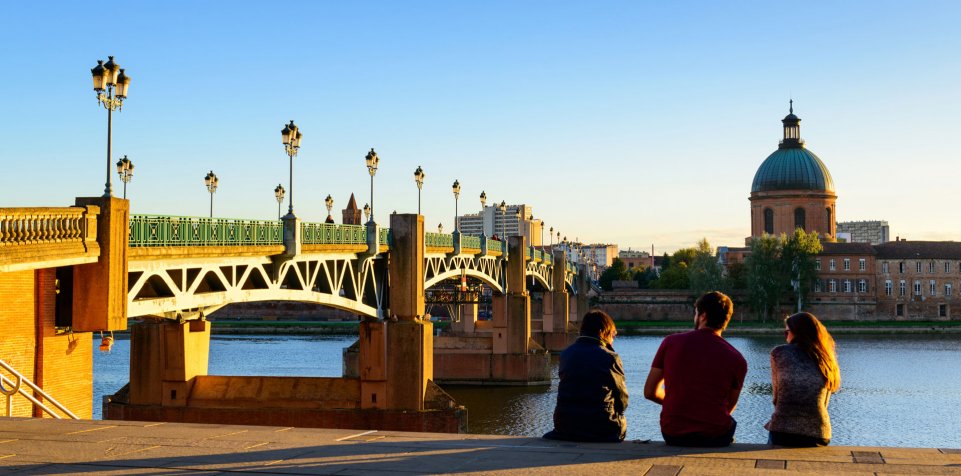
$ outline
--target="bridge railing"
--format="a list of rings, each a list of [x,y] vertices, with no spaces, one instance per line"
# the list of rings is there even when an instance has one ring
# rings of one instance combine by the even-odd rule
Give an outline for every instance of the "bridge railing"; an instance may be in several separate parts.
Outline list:
[[[52,243],[60,243],[73,241],[80,242],[88,239],[92,240],[96,238],[96,214],[84,215],[88,210],[84,207],[58,207],[56,208],[0,208],[0,246]]]
[[[323,223],[301,223],[301,236],[302,244],[331,244],[362,245],[366,244],[366,227],[363,225],[354,225]],[[380,242],[386,242],[382,234]],[[378,231],[382,232],[389,231],[385,228]]]
[[[214,246],[275,245],[283,243],[282,222],[272,220],[248,220],[223,218],[190,217],[151,215],[131,215],[129,223],[129,247],[169,246]]]
[[[494,240],[489,238],[487,242],[488,251],[503,252],[504,247],[503,242],[498,240]]]
[[[440,233],[425,232],[425,246],[438,248],[449,247],[453,247],[453,235]]]
[[[469,249],[481,249],[481,239],[479,236],[469,235],[465,235],[461,234],[461,247]]]

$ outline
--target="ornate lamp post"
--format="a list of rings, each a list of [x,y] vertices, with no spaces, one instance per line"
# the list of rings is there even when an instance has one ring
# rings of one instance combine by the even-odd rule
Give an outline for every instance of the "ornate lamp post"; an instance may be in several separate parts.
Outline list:
[[[130,82],[130,79],[114,60],[112,56],[108,56],[108,61],[98,60],[97,64],[91,71],[95,91],[97,95],[98,103],[103,105],[108,114],[107,133],[107,170],[104,197],[112,197],[112,190],[110,169],[112,150],[112,111],[122,109],[123,102],[126,98]]]
[[[550,244],[551,248],[553,248],[553,238],[554,228],[552,227],[551,226],[549,230],[549,234]]]
[[[370,206],[369,205],[365,203],[364,207],[363,208],[363,212],[365,216],[365,220],[369,220],[371,212]]]
[[[126,199],[126,191],[127,185],[132,179],[134,172],[134,163],[128,159],[125,154],[116,164],[118,175],[123,184],[123,198]]]
[[[373,216],[374,177],[378,168],[379,158],[377,154],[372,147],[365,157],[366,165],[369,171],[370,177],[370,193],[371,197],[370,204],[371,215],[367,225],[374,225],[375,223]]]
[[[438,233],[441,234],[443,233],[443,227],[442,223],[439,223],[437,227]]]
[[[502,234],[501,239],[506,241],[506,208],[507,210],[506,202],[502,200],[502,202],[497,206],[502,215]]]
[[[289,189],[290,193],[288,213],[290,217],[294,217],[293,204],[293,174],[292,169],[293,163],[293,159],[297,154],[301,145],[302,134],[299,130],[299,127],[295,125],[293,119],[282,129],[282,141],[285,147],[285,150],[289,158]]]
[[[461,191],[461,187],[458,180],[455,180],[452,186],[452,190],[455,198],[455,215],[454,222],[455,226],[454,231],[459,233],[459,228],[458,219],[459,213],[458,208],[459,196]]]
[[[213,218],[213,196],[217,189],[219,182],[218,177],[211,171],[205,176],[204,180],[206,187],[210,194],[210,217]]]
[[[421,214],[421,192],[425,176],[425,174],[420,165],[414,172],[414,179],[418,189],[418,215]]]
[[[278,184],[276,188],[275,186],[274,192],[278,205],[278,217],[282,216],[281,215],[281,205],[284,199],[285,193],[286,191],[282,185]]]
[[[331,212],[334,204],[334,201],[329,193],[325,199],[325,204],[328,212],[328,216],[325,223],[334,223]]]

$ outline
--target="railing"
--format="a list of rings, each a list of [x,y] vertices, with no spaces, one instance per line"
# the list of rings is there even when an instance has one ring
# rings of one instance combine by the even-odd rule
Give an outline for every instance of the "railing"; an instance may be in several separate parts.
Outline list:
[[[363,225],[351,225],[323,223],[301,223],[301,236],[302,244],[332,244],[363,245],[367,243],[366,238],[366,227]],[[380,230],[382,232],[389,230],[385,228]]]
[[[503,252],[503,242],[497,240],[489,239],[487,240],[488,251]]]
[[[177,246],[225,246],[248,245],[274,245],[283,243],[282,222],[269,220],[247,220],[223,218],[188,217],[150,215],[131,215],[129,222],[129,247]]]
[[[59,207],[57,208],[0,208],[0,246],[51,243],[60,243],[74,241],[79,242],[96,240],[96,213],[86,213],[89,209],[85,207]]]
[[[479,236],[465,235],[461,234],[461,247],[471,249],[481,249],[481,240]]]
[[[449,234],[425,232],[425,247],[431,247],[438,248],[453,247],[453,235]]]
[[[18,393],[22,395],[35,405],[51,416],[58,419],[63,418],[49,408],[23,388],[24,384],[38,394],[44,399],[72,419],[80,419],[57,401],[51,397],[35,384],[14,369],[0,358],[0,367],[13,375],[13,379],[8,378],[0,373],[0,393],[6,396],[6,417],[13,417],[13,396]]]
[[[384,245],[391,246],[392,236],[390,232],[390,228],[379,228],[378,232],[379,234],[379,244]]]
[[[548,265],[552,265],[553,263],[553,258],[551,254],[545,252],[541,252],[542,254],[542,259],[544,263]]]

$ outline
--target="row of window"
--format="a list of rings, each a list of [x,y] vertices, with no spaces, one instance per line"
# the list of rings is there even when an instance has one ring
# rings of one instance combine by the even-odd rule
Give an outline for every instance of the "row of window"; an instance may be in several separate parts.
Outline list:
[[[851,259],[845,257],[842,261],[842,266],[844,271],[851,271]],[[862,258],[858,260],[858,271],[866,271],[866,259]],[[837,271],[837,263],[836,259],[832,258],[829,261],[829,271]],[[817,259],[815,262],[815,266],[816,270],[820,271],[822,269],[821,264],[821,260]]]
[[[954,268],[953,263],[946,260],[943,264],[943,269],[944,273],[951,273]],[[927,272],[930,274],[936,273],[937,266],[935,261],[928,261]],[[921,261],[915,261],[915,273],[922,273],[923,266]],[[906,262],[898,262],[898,273],[905,273],[906,267]],[[886,262],[882,262],[882,273],[886,274],[889,273],[889,263],[885,261]],[[961,262],[958,262],[957,270],[961,273]]]
[[[929,280],[928,285],[928,296],[938,296],[938,285],[936,280]],[[913,294],[917,296],[922,296],[922,280],[915,280],[913,283]],[[907,284],[906,280],[899,280],[898,285],[898,296],[902,297],[906,295],[906,290]],[[943,296],[953,296],[953,283],[943,283]],[[893,280],[885,280],[885,296],[893,296]]]
[[[830,279],[826,280],[819,280],[821,279],[815,281],[814,292],[826,292],[835,293],[839,292],[846,293],[852,293],[856,283],[858,293],[868,293],[868,283],[866,279],[860,279],[855,282],[855,281],[849,279],[841,280]]]
[[[774,235],[774,211],[770,208],[765,208],[763,212],[764,228],[765,233]],[[806,212],[804,208],[799,207],[794,210],[794,227],[795,229],[799,228],[803,230],[807,230],[806,225]],[[826,208],[825,211],[826,219],[826,223],[831,224],[832,222],[831,216],[832,212],[831,208]]]

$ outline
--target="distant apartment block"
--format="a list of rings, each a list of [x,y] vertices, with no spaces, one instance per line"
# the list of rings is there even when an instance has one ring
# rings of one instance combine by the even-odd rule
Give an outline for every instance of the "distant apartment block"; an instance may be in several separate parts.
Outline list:
[[[625,264],[629,270],[640,269],[644,269],[651,266],[651,257],[649,251],[634,250],[630,249],[619,251],[618,256]]]
[[[857,243],[869,243],[873,245],[878,245],[890,241],[890,234],[888,222],[881,220],[873,221],[859,221],[837,222],[837,235],[842,237],[842,233],[850,236],[850,242]]]
[[[486,206],[478,213],[462,215],[458,217],[459,229],[464,235],[508,236],[526,236],[529,245],[542,246],[543,224],[542,220],[533,218],[532,207],[524,204],[506,205],[506,211],[502,212],[495,206]]]

